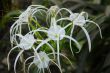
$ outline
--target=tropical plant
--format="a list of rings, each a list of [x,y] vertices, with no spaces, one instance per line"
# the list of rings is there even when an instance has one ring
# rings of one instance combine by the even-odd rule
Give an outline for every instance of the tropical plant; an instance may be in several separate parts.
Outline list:
[[[73,36],[74,34],[74,27],[77,26],[81,27],[82,29],[85,33],[86,34],[89,48],[89,51],[91,51],[91,43],[89,35],[84,25],[88,23],[93,24],[95,24],[99,29],[101,37],[102,37],[101,30],[98,24],[88,18],[88,14],[87,12],[75,13],[74,13],[70,10],[66,8],[60,8],[57,6],[52,6],[49,8],[44,7],[46,6],[38,5],[30,5],[25,11],[21,13],[21,14],[12,26],[11,25],[10,32],[10,39],[12,47],[12,48],[8,54],[7,60],[8,64],[8,68],[10,68],[9,59],[10,54],[13,50],[17,49],[20,51],[15,60],[14,65],[14,72],[16,73],[16,65],[18,60],[26,50],[30,51],[31,54],[31,52],[35,54],[33,54],[26,59],[24,63],[24,72],[26,72],[25,69],[25,63],[30,59],[34,58],[34,59],[30,64],[27,72],[29,72],[29,70],[34,63],[36,65],[38,69],[38,73],[42,73],[41,72],[45,73],[45,70],[43,69],[47,68],[50,72],[49,67],[49,65],[51,65],[50,61],[51,62],[56,65],[59,69],[61,73],[63,73],[61,63],[60,56],[62,56],[69,61],[70,64],[72,64],[69,58],[62,54],[61,50],[64,48],[70,48],[70,50],[73,56],[74,56],[72,44],[74,42],[78,50],[76,53],[80,52],[82,47],[81,46],[80,41],[75,39]],[[69,46],[62,46],[66,44],[67,42]],[[24,31],[23,27],[27,28]],[[77,33],[79,33],[78,31]]]

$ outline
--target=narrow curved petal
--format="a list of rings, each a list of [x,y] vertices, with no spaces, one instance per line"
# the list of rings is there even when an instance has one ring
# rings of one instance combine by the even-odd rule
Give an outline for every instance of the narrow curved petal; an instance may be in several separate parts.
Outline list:
[[[69,58],[64,55],[60,53],[58,54],[68,60],[72,67],[74,68],[72,64],[72,63]],[[52,55],[54,53],[50,53],[47,55]],[[55,54],[57,54],[56,52]]]
[[[23,65],[24,69],[24,73],[26,73],[25,68],[26,62],[30,59],[35,57],[36,56],[32,56],[28,57],[25,61]]]
[[[18,19],[11,27],[10,30],[10,34],[12,34],[12,32],[15,28],[15,27],[19,25],[17,25],[19,21]]]
[[[74,69],[75,69],[72,64],[72,63],[69,58],[64,55],[60,53],[60,55],[67,59],[73,68]]]
[[[72,42],[70,38],[70,49],[72,53],[73,57],[74,55],[72,48]],[[70,37],[72,37],[74,29],[74,25],[73,25],[71,30]]]
[[[66,18],[61,18],[56,21],[58,23],[60,21],[71,21],[68,17]]]
[[[81,16],[79,15],[84,16],[82,15],[86,14],[85,19],[88,19],[88,13],[83,11],[78,15]]]
[[[12,44],[12,48],[13,47],[13,43],[14,39],[15,38],[17,37],[12,37],[17,33],[18,27],[18,23],[19,21],[18,20],[11,26],[10,31],[10,40]]]
[[[36,50],[38,50],[38,49],[49,41],[51,40],[49,39],[47,39],[43,41],[37,46]]]
[[[80,26],[86,35],[88,43],[89,49],[89,53],[91,50],[91,42],[90,37],[87,31],[84,27]]]
[[[38,58],[38,60],[39,60],[41,65],[43,65],[43,62],[40,57],[41,55],[40,56],[34,48],[33,48],[35,52],[35,54]],[[42,69],[43,73],[44,73],[44,68],[43,68],[39,68],[39,66],[38,64],[38,68],[41,69]],[[35,65],[37,63],[35,61],[37,60],[32,61],[34,62]]]
[[[16,46],[12,48],[9,52],[7,58],[8,70],[10,69],[9,57],[11,52],[19,46]]]
[[[35,56],[37,56],[39,61],[40,61],[41,65],[42,63],[42,61],[39,55],[34,47],[33,46],[34,53],[35,51]]]
[[[20,37],[21,38],[25,38],[20,34],[15,34],[15,35]]]
[[[38,68],[37,73],[41,73],[41,69],[39,69]]]
[[[61,67],[59,67],[52,59],[51,62],[55,64],[59,69],[61,73],[63,73],[61,69]]]
[[[81,48],[81,47],[79,43],[73,38],[67,35],[63,35],[64,37],[69,39],[73,41],[73,43],[74,41],[77,46],[80,52]]]
[[[92,21],[88,20],[85,21],[88,22],[95,24],[98,28],[100,33],[100,37],[102,38],[102,34],[100,26],[96,23]]]
[[[45,7],[45,6],[41,6],[40,4],[39,6],[34,6],[34,7],[37,7],[32,10],[35,11],[40,9],[45,9],[45,10],[48,10],[48,8]],[[33,7],[33,6],[32,7]]]
[[[35,30],[33,30],[27,33],[33,33],[34,34],[36,32],[41,32],[48,33],[47,30],[43,30],[44,27],[40,28],[39,28]],[[45,29],[47,29],[46,27]]]
[[[62,8],[58,10],[55,16],[56,19],[56,17],[59,13],[60,12],[63,10],[67,11],[68,13],[72,14],[72,11],[66,8]]]
[[[53,47],[48,43],[46,43],[51,49],[53,52],[54,58],[55,60],[55,51]]]
[[[32,15],[33,17],[35,13],[40,12],[42,16],[41,10],[42,11],[46,13],[46,11],[45,10],[36,8],[37,10],[34,11],[34,9]]]
[[[31,31],[34,32],[34,33],[39,31],[40,32],[48,33],[47,32],[47,30],[40,30],[39,29]]]
[[[30,63],[30,65],[28,67],[28,71],[27,72],[29,73],[30,67],[35,63],[34,62]]]
[[[47,9],[45,6],[39,5],[30,5],[30,7],[42,8],[46,8]]]
[[[48,65],[47,71],[48,69],[49,73],[51,73],[49,66]]]
[[[23,52],[25,50],[21,50],[17,56],[14,63],[14,72],[16,73],[16,65],[18,60],[20,56]]]
[[[72,25],[72,23],[67,24],[65,27],[62,28],[65,29]]]

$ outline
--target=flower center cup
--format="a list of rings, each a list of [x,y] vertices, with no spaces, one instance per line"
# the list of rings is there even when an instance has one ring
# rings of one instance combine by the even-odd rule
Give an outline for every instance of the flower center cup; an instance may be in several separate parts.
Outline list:
[[[62,35],[65,35],[65,31],[61,26],[57,25],[55,26],[57,27],[51,26],[48,30],[48,37],[52,39],[53,40],[59,40],[57,39],[61,40],[65,37]]]
[[[39,52],[41,53],[37,53],[39,54],[39,59],[38,56],[35,57],[33,61],[36,66],[37,64],[37,66],[39,69],[44,68],[48,68],[48,67],[50,60],[48,56],[45,52]],[[39,60],[40,57],[41,60]]]
[[[84,16],[79,14],[80,13],[75,13],[71,14],[69,18],[70,18],[71,22],[72,20],[74,24],[77,25],[83,26],[86,22],[85,17]]]
[[[30,49],[33,45],[35,41],[34,36],[30,34],[27,34],[21,38],[20,43],[20,48],[21,48],[25,50],[26,50]]]

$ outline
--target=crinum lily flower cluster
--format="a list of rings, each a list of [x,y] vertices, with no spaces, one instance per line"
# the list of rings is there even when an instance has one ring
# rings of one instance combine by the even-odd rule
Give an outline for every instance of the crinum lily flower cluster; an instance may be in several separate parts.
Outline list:
[[[62,73],[60,61],[60,56],[62,56],[67,59],[70,63],[71,65],[71,62],[66,56],[61,53],[62,48],[60,43],[61,43],[64,45],[65,45],[65,41],[66,42],[70,42],[68,44],[70,47],[71,52],[74,56],[73,52],[72,43],[73,41],[74,43],[79,50],[78,52],[80,52],[81,48],[80,43],[72,36],[74,31],[73,31],[75,26],[78,26],[82,28],[82,29],[85,33],[87,38],[89,49],[90,52],[91,50],[91,43],[89,35],[87,31],[84,27],[85,24],[87,23],[91,23],[96,25],[99,29],[101,37],[102,39],[101,30],[98,24],[88,19],[88,14],[85,12],[78,13],[74,13],[70,10],[66,8],[60,8],[56,6],[51,6],[49,9],[44,6],[40,5],[30,5],[24,12],[23,11],[19,17],[11,27],[10,30],[10,39],[12,47],[13,48],[9,51],[7,59],[8,65],[9,70],[10,68],[9,57],[11,52],[14,50],[18,49],[20,51],[17,56],[14,63],[14,69],[15,73],[16,73],[16,65],[19,58],[26,50],[31,51],[29,52],[34,54],[33,55],[28,57],[25,61],[24,64],[24,72],[25,70],[25,66],[27,61],[31,59],[33,59],[33,61],[29,64],[28,69],[28,73],[29,71],[29,70],[33,64],[38,68],[38,73],[42,72],[45,73],[45,72],[44,68],[49,69],[49,65],[52,63],[56,65]],[[24,31],[23,28],[24,27],[29,30],[26,30],[26,34],[22,31]],[[46,22],[42,23],[42,20],[39,18],[41,17]],[[67,15],[63,13],[68,13]],[[39,17],[37,16],[42,15]],[[61,42],[63,41],[64,41],[64,43]]]

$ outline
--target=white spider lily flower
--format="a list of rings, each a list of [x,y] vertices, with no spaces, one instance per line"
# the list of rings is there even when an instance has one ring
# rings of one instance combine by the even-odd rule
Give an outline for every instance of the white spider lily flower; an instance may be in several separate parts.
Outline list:
[[[19,47],[25,50],[28,50],[32,47],[36,40],[35,39],[33,35],[31,34],[27,34],[24,36],[20,35],[16,35],[20,37],[21,37]]]
[[[61,67],[59,66],[58,65],[58,64],[54,62],[55,61],[48,56],[53,55],[53,53],[50,53],[46,54],[46,53],[42,51],[41,50],[38,54],[36,50],[37,55],[36,53],[34,56],[31,56],[29,57],[25,60],[24,65],[24,73],[26,73],[25,70],[25,66],[27,61],[33,58],[34,58],[33,61],[33,63],[32,61],[28,67],[28,73],[29,73],[29,70],[34,63],[38,68],[37,72],[38,70],[39,72],[38,73],[42,72],[40,71],[43,70],[43,73],[46,73],[44,71],[45,67],[47,69],[49,69],[49,65],[51,65],[49,63],[51,62],[56,65],[59,69],[61,73],[62,73]],[[69,58],[64,55],[60,53],[59,54],[59,55],[63,57],[69,61],[70,65],[74,68],[72,65],[72,63],[69,59]],[[56,54],[57,56],[57,53],[55,53]]]
[[[100,35],[102,39],[102,35],[101,30],[98,24],[94,22],[89,20],[88,18],[88,14],[85,12],[81,12],[80,14],[78,13],[74,13],[70,15],[69,19],[72,21],[73,21],[73,25],[76,25],[81,27],[82,29],[85,33],[88,41],[89,51],[91,51],[91,41],[89,35],[87,31],[84,27],[84,24],[88,23],[87,22],[95,24],[99,29]],[[71,32],[71,37],[73,32],[74,26],[73,27],[73,28]],[[84,16],[85,13],[86,16]]]
[[[44,6],[40,5],[30,5],[19,17],[19,19],[23,22],[28,22],[28,20],[29,16],[34,14],[35,13],[39,10],[46,10],[48,9]]]
[[[24,50],[28,50],[31,49],[31,48],[36,41],[34,38],[35,37],[31,34],[29,33],[24,36],[20,35],[22,34],[17,34],[15,35],[20,37],[20,43],[16,45],[18,46],[13,47],[9,52],[7,57],[8,69],[10,69],[9,59],[10,53],[14,50],[18,48],[21,48],[21,50],[17,56],[14,63],[14,72],[16,73],[16,64],[18,60],[18,59],[23,52]]]
[[[42,11],[46,13],[47,8],[45,6],[39,5],[31,5],[23,12],[22,12],[18,18],[12,26],[11,25],[10,32],[10,40],[12,44],[11,43],[12,47],[14,43],[19,44],[15,41],[16,39],[15,33],[16,34],[21,34],[22,32],[22,25],[26,24],[27,26],[28,24],[28,28],[30,31],[29,21],[29,17],[32,17],[36,19],[37,21],[37,18],[33,15],[37,12]]]
[[[22,25],[24,24],[28,24],[28,20],[31,13],[31,6],[30,6],[26,9],[28,10],[26,10],[20,14],[20,15],[16,22],[11,26],[10,31],[10,40],[13,45],[13,40],[17,38],[13,35],[17,34],[21,34],[22,32]],[[29,27],[29,25],[27,26]],[[29,28],[29,29],[30,29],[31,28]]]
[[[48,67],[50,60],[50,59],[46,53],[41,51],[41,52],[38,53],[39,56],[42,62],[39,61],[38,56],[35,57],[33,61],[34,63],[39,69],[44,68],[48,68]]]
[[[11,26],[10,31],[10,40],[13,45],[14,39],[16,39],[16,36],[13,35],[17,34],[21,34],[22,32],[22,25],[26,24],[27,26],[28,24],[28,29],[30,30],[29,22],[29,18],[30,16],[35,18],[36,20],[38,19],[34,17],[34,14],[39,11],[42,11],[46,13],[46,11],[45,11],[47,8],[41,5],[31,5],[23,12],[22,12],[14,24]],[[16,43],[16,42],[15,41],[15,43]]]
[[[74,27],[75,25],[80,26],[83,30],[86,35],[88,41],[89,51],[91,51],[91,41],[89,35],[87,31],[84,27],[84,25],[88,22],[94,24],[98,27],[100,34],[101,39],[102,37],[102,35],[101,30],[98,24],[88,19],[88,14],[85,12],[77,13],[73,13],[69,10],[64,8],[66,11],[70,13],[70,16],[65,18],[61,18],[57,20],[57,22],[65,20],[70,21],[72,21],[72,24],[68,24],[68,26],[72,25],[72,27],[70,36],[71,38],[73,33]],[[71,43],[71,39],[70,42],[70,48],[72,49]],[[62,9],[58,12],[56,13],[58,13],[62,10],[64,9]],[[79,49],[79,51],[80,51],[80,50]]]
[[[69,18],[70,18],[71,22],[72,20],[75,26],[76,25],[84,26],[84,25],[86,22],[85,17],[81,15],[79,17],[79,13],[74,13],[72,14],[71,14]]]
[[[101,39],[102,37],[102,35],[101,30],[98,24],[88,19],[88,14],[86,12],[82,12],[80,13],[74,13],[70,15],[69,19],[74,22],[72,23],[75,25],[77,25],[83,27],[84,27],[84,25],[88,22],[94,24],[98,27],[100,34]]]
[[[56,27],[55,26],[50,27],[49,29],[44,31],[44,32],[47,32],[48,35],[48,39],[45,40],[40,43],[36,48],[37,51],[40,47],[43,46],[44,44],[47,44],[47,42],[51,40],[57,41],[57,51],[58,51],[58,65],[60,66],[60,60],[59,60],[59,38],[60,38],[60,40],[63,39],[63,35],[65,35],[65,31],[63,31],[63,34],[59,32],[59,33],[57,31],[59,30],[59,31],[61,30],[62,31],[62,29],[60,29],[61,27],[60,26],[56,25]],[[54,55],[54,52],[53,52]],[[54,30],[52,31],[52,30]],[[58,28],[57,28],[58,27]],[[43,31],[42,31],[43,32]],[[61,34],[62,34],[62,35]],[[59,37],[60,36],[60,37]]]
[[[57,25],[56,27],[52,26],[48,29],[48,37],[53,40],[57,40],[59,37],[59,40],[61,40],[65,37],[60,35],[65,35],[65,31],[61,26]],[[59,31],[60,30],[62,31]]]
[[[41,51],[38,53],[36,52],[38,51],[35,51],[35,56],[32,56],[26,59],[24,63],[24,71],[25,69],[25,64],[29,59],[34,58],[33,61],[33,63],[32,61],[28,67],[28,73],[29,73],[30,66],[31,67],[34,63],[38,68],[38,72],[40,69],[40,73],[42,69],[43,71],[43,73],[44,73],[44,69],[47,68],[48,70],[49,66],[49,63],[51,60],[45,52]]]
[[[71,15],[74,13],[70,10],[66,8],[62,8],[58,10],[55,16],[55,18],[59,15],[57,14],[61,14],[62,16],[62,12],[65,11]],[[62,18],[62,17],[55,22],[57,22],[65,20],[67,21],[71,21],[71,18],[73,17],[68,17],[68,16],[64,18]],[[71,43],[71,39],[70,41],[70,48],[73,56],[74,56]],[[66,25],[64,29],[65,29],[70,26],[72,25],[72,23],[70,23]],[[74,29],[74,25],[73,25],[71,31],[72,29],[70,36],[71,37],[72,37],[73,29]],[[79,48],[79,50],[78,53],[80,50]],[[72,20],[73,20],[73,19],[72,18]]]

